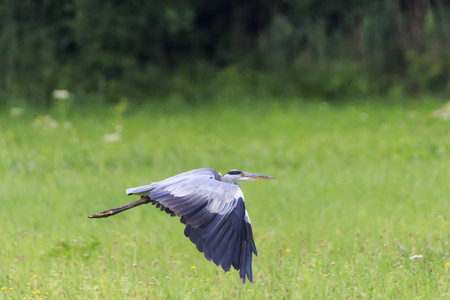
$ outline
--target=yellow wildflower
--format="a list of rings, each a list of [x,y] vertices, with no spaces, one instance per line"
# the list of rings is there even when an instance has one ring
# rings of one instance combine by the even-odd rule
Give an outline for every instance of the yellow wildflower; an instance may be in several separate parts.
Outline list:
[[[34,294],[39,294],[40,292],[40,290],[37,290],[32,293]]]
[[[32,283],[27,283],[28,286],[32,285],[30,284]]]
[[[4,290],[8,289],[8,287],[2,287],[2,290]]]
[[[286,251],[288,254],[291,250],[292,249],[286,249]]]
[[[193,271],[196,267],[197,266],[191,266],[191,268]]]
[[[13,290],[13,287],[10,287],[10,290]]]
[[[37,275],[34,275],[34,278],[37,278]]]
[[[209,277],[208,279],[207,277],[206,281],[210,281]]]
[[[212,296],[215,294],[213,293],[209,294]]]
[[[218,293],[218,292],[216,292],[215,294],[217,297]]]
[[[450,262],[447,262],[445,265],[445,267],[448,267],[446,268],[450,267]]]

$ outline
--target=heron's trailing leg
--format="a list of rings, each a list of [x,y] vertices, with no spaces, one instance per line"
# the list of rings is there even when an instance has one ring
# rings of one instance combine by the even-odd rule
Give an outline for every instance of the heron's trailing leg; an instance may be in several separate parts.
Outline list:
[[[146,196],[140,196],[142,197],[138,200],[133,202],[122,206],[117,208],[111,209],[89,216],[89,218],[105,218],[116,214],[132,208],[140,205],[145,204],[151,203],[152,205],[156,205],[156,208],[160,208],[161,211],[164,211],[172,216],[176,215],[173,211],[168,208],[167,208],[160,203],[154,200],[150,199],[150,197]]]
[[[105,218],[116,214],[135,207],[140,205],[149,203],[154,201],[151,200],[150,197],[146,196],[142,196],[139,200],[133,202],[119,207],[100,212],[91,216],[88,217],[91,218]]]

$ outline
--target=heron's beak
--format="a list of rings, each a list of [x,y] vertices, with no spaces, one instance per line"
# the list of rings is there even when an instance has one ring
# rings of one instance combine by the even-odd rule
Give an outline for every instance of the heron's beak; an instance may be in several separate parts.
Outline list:
[[[276,179],[275,177],[264,175],[249,173],[247,173],[247,176],[248,180],[261,180]]]

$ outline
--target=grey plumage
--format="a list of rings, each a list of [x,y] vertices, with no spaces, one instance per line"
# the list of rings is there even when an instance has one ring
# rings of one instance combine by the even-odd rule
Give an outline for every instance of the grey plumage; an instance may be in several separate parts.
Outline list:
[[[232,266],[239,271],[241,280],[245,282],[246,278],[253,283],[252,268],[252,253],[257,254],[249,217],[244,204],[244,196],[237,182],[246,180],[267,179],[273,179],[273,177],[249,173],[237,170],[233,170],[221,176],[218,172],[210,168],[203,168],[182,173],[164,180],[139,187],[126,189],[127,195],[140,195],[141,199],[132,203],[119,208],[110,210],[91,216],[93,218],[100,218],[109,216],[141,204],[152,203],[157,207],[161,206],[161,210],[174,216],[179,216],[182,223],[186,225],[184,233],[196,246],[199,251],[204,253],[206,258],[221,266],[225,271],[229,271]]]

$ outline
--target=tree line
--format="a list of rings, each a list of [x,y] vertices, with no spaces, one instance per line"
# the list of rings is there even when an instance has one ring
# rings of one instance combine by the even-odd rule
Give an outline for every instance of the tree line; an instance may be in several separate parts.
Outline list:
[[[449,60],[450,26],[447,20],[450,4],[440,0],[320,0],[207,1],[203,0],[190,1],[172,0],[167,1],[71,0],[3,0],[0,4],[0,93],[14,95],[38,104],[49,104],[49,96],[54,89],[67,89],[80,94],[99,94],[106,101],[115,101],[124,95],[139,102],[174,93],[191,102],[206,101],[220,94],[233,96],[251,94],[266,96],[340,99],[368,95],[397,95],[448,92],[450,76]]]

